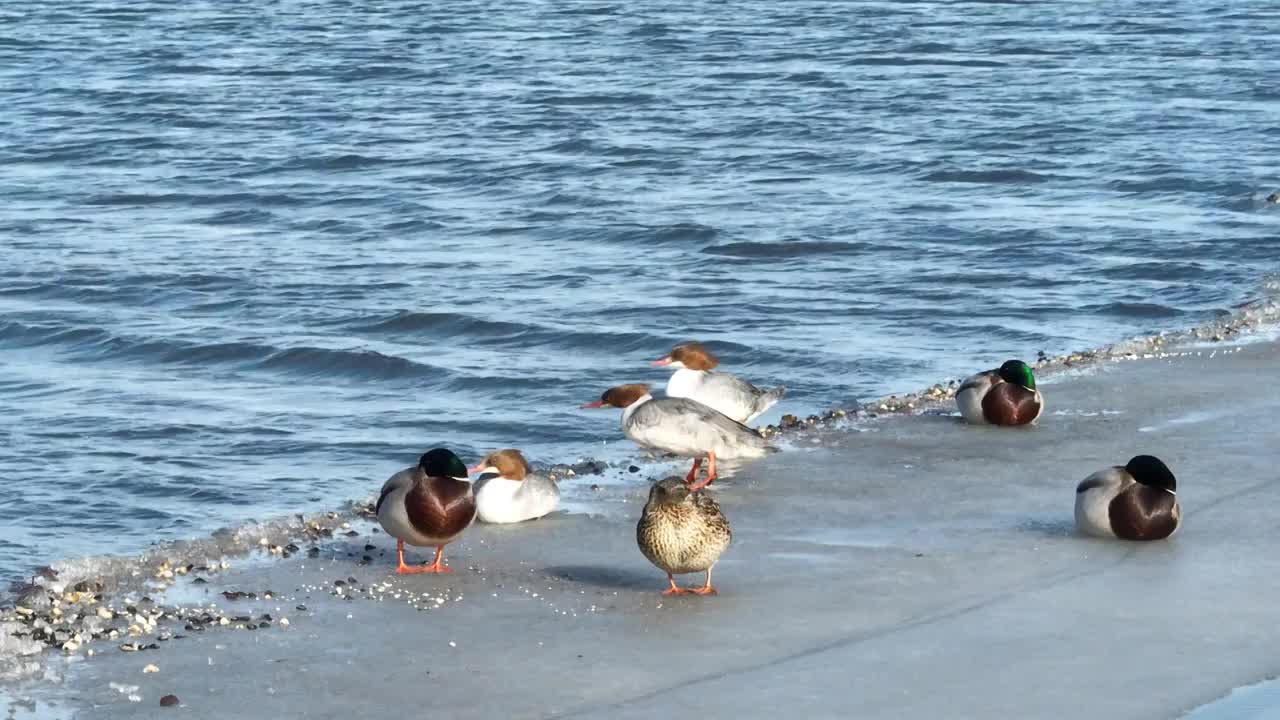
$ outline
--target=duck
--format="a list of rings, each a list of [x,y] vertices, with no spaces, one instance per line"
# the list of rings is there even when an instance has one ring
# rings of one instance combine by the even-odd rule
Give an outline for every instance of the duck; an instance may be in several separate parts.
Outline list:
[[[480,475],[474,485],[478,520],[485,523],[515,523],[542,517],[556,510],[559,504],[560,492],[556,482],[545,475],[531,474],[531,466],[519,449],[507,448],[490,453],[468,471]]]
[[[668,381],[665,392],[668,397],[680,397],[696,400],[743,424],[749,423],[777,403],[787,393],[784,385],[766,391],[728,372],[712,372],[719,364],[719,359],[700,343],[692,342],[676,346],[668,355],[653,362],[653,366],[662,366],[675,370]]]
[[[654,398],[648,384],[634,383],[613,387],[602,393],[600,400],[585,404],[581,408],[597,408],[610,407],[623,409],[622,428],[626,437],[645,448],[693,459],[693,465],[685,481],[695,490],[710,484],[717,478],[717,458],[732,459],[758,459],[777,451],[758,432],[712,408],[692,399],[674,397]],[[708,461],[706,480],[696,482],[704,458]]]
[[[998,368],[974,374],[963,381],[956,394],[956,401],[963,418],[970,423],[1009,426],[1027,425],[1036,422],[1044,410],[1043,396],[1037,388],[1032,368],[1020,360],[1009,360]]]
[[[1075,519],[1078,529],[1088,535],[1138,541],[1160,540],[1172,536],[1181,526],[1182,513],[1176,490],[1176,478],[1164,462],[1152,455],[1139,455],[1130,459],[1126,465],[1110,467],[1094,473],[1079,483],[1076,490]]]
[[[418,464],[395,473],[383,485],[375,507],[377,519],[384,531],[397,539],[398,574],[453,572],[443,561],[443,548],[458,538],[474,521],[477,511],[476,500],[466,466],[458,456],[446,448],[435,448],[422,455]],[[406,543],[418,547],[436,547],[434,562],[426,565],[407,566],[404,559],[404,547]]]
[[[713,568],[733,540],[730,525],[716,501],[705,492],[694,490],[679,476],[670,476],[652,485],[636,529],[638,546],[644,556],[653,564],[667,574],[669,588],[663,591],[662,595],[693,594],[707,595],[718,594],[711,581]],[[705,582],[700,588],[682,588],[677,585],[673,575],[705,571]]]

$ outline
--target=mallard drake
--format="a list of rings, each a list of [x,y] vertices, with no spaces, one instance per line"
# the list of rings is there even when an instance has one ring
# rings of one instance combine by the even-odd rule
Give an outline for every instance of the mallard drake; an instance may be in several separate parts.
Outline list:
[[[1077,526],[1081,531],[1094,536],[1132,540],[1158,540],[1172,536],[1180,527],[1182,515],[1176,492],[1176,478],[1164,462],[1150,455],[1134,456],[1125,466],[1115,466],[1094,473],[1080,483],[1076,488],[1075,517]]]
[[[785,394],[786,388],[781,386],[765,391],[730,373],[713,371],[720,361],[700,343],[693,342],[677,346],[666,356],[651,363],[656,366],[664,366],[675,370],[666,386],[666,397],[681,397],[698,401],[741,423],[749,423],[779,401]]]
[[[584,408],[614,407],[623,409],[622,425],[625,436],[643,447],[695,459],[686,480],[696,490],[712,483],[717,477],[716,458],[755,459],[777,451],[756,431],[699,402],[685,398],[653,398],[647,384],[629,384],[615,387],[604,392],[600,400],[580,406]],[[706,480],[694,485],[704,457],[709,460]]]
[[[379,523],[388,534],[396,538],[399,562],[397,574],[452,572],[442,561],[444,546],[456,539],[473,521],[476,515],[476,502],[465,464],[452,451],[438,447],[422,455],[418,464],[391,475],[382,488],[375,509]],[[436,547],[435,559],[431,564],[411,567],[404,563],[404,546],[406,542],[414,546]]]
[[[637,527],[637,540],[640,550],[649,561],[668,574],[669,588],[661,594],[668,595],[689,593],[702,594],[717,594],[711,583],[712,569],[732,539],[731,529],[717,502],[706,493],[692,490],[679,476],[671,476],[653,484]],[[706,571],[706,579],[703,587],[686,589],[676,585],[673,575]]]
[[[475,484],[475,492],[478,520],[489,523],[513,523],[541,517],[557,509],[559,503],[560,493],[556,482],[544,475],[533,474],[529,464],[519,449],[503,449],[491,453],[470,469],[471,473],[480,475]]]
[[[980,372],[965,379],[956,393],[956,402],[964,419],[971,423],[1013,426],[1034,423],[1042,414],[1044,407],[1043,397],[1037,388],[1032,369],[1024,362],[1017,360],[1009,360],[996,369]]]

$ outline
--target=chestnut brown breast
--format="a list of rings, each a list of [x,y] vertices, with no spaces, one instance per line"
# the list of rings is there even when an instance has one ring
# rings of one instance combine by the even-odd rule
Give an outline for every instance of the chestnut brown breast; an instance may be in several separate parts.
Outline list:
[[[999,382],[991,388],[982,401],[983,413],[987,420],[993,424],[1010,426],[1027,424],[1033,421],[1040,412],[1040,404],[1034,392],[1013,383]]]
[[[456,536],[468,527],[476,515],[476,505],[471,483],[447,477],[432,477],[422,476],[417,479],[405,498],[406,511],[410,522],[420,532],[435,538],[446,539]]]
[[[1131,540],[1154,540],[1166,538],[1177,529],[1178,519],[1174,509],[1177,496],[1164,490],[1135,483],[1116,496],[1109,505],[1108,512],[1113,532],[1120,538]]]

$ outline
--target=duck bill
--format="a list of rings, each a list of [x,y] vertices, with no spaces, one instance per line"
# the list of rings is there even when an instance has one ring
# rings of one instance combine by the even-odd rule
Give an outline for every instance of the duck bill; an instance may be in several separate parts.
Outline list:
[[[604,407],[603,401],[598,400],[593,402],[578,406],[583,409],[596,409]]]
[[[653,366],[668,366],[673,362],[672,357],[668,356],[654,361],[650,364]]]
[[[468,467],[467,470],[469,475],[474,475],[479,473],[487,466],[482,462],[472,467]]]

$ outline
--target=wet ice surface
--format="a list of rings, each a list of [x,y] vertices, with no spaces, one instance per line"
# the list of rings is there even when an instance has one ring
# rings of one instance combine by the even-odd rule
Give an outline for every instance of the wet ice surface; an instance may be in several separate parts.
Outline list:
[[[1280,401],[1274,391],[1280,348],[1262,342],[1232,353],[1206,352],[1107,365],[1047,387],[1052,414],[1038,428],[1009,430],[965,426],[946,414],[882,417],[855,432],[824,435],[824,447],[774,456],[713,487],[734,527],[735,541],[714,574],[721,596],[662,598],[662,577],[636,551],[633,527],[643,496],[632,491],[616,517],[555,516],[517,527],[474,526],[445,556],[457,572],[442,577],[394,576],[391,540],[352,523],[359,536],[325,538],[322,557],[238,563],[180,602],[214,604],[227,612],[272,613],[275,623],[262,630],[215,627],[137,654],[103,645],[99,655],[71,667],[56,696],[93,718],[152,717],[163,694],[181,697],[183,716],[200,718],[359,717],[375,705],[383,713],[447,712],[450,717],[651,717],[681,712],[750,717],[783,712],[800,717],[1079,717],[1171,718],[1280,673],[1274,600],[1280,588],[1280,559],[1274,551],[1279,493],[1273,437]],[[1188,521],[1174,541],[1142,545],[1081,539],[1070,527],[1074,485],[1091,471],[1141,452],[1163,456],[1178,475]],[[222,597],[229,589],[280,594],[272,606]],[[137,685],[135,704],[117,688]]]
[[[1185,716],[1184,720],[1271,720],[1280,716],[1280,680],[1273,679],[1268,681],[1235,689],[1225,697],[1200,707]]]

